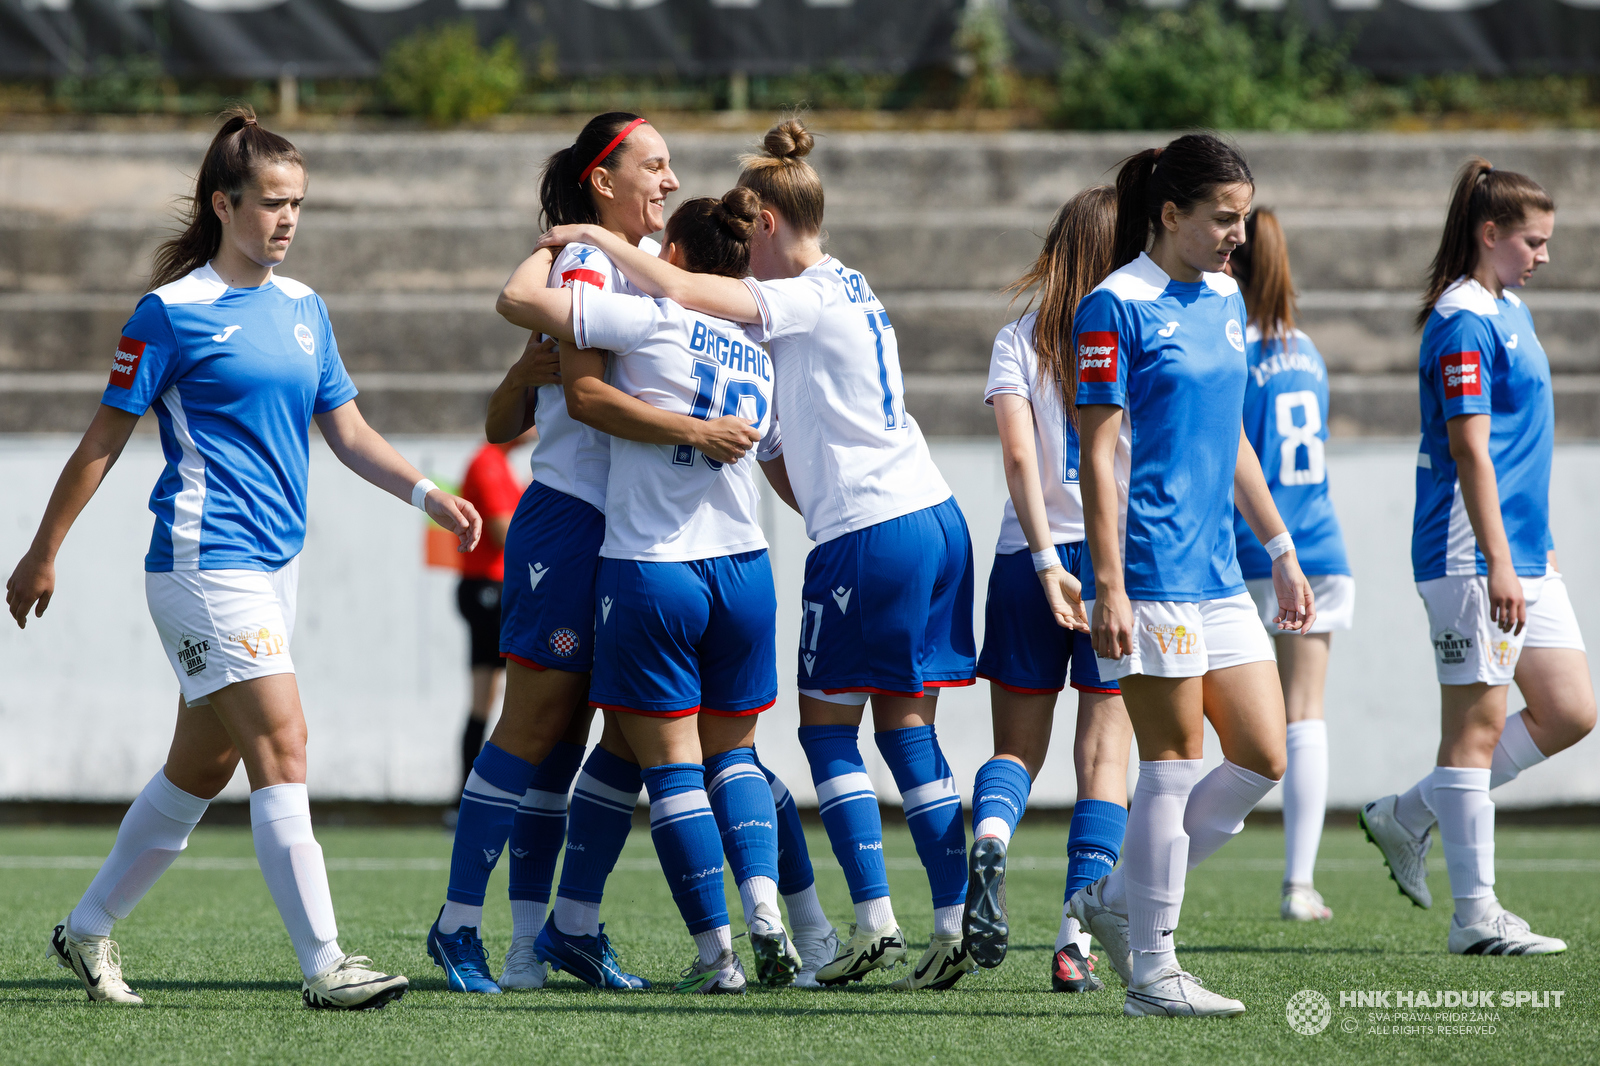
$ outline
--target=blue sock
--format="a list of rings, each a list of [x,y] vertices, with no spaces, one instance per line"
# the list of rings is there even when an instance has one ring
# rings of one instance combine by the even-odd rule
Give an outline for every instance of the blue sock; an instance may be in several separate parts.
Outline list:
[[[556,862],[561,852],[566,830],[567,798],[584,752],[581,746],[559,741],[537,766],[513,819],[509,841],[509,899],[516,901],[531,901],[543,907],[549,901]]]
[[[906,819],[929,880],[934,908],[947,907],[964,902],[966,890],[966,841],[960,799],[951,771],[938,746],[934,726],[928,725],[875,733],[876,742],[902,794]]]
[[[704,785],[704,766],[684,763],[660,765],[641,771],[651,802],[651,832],[669,888],[691,935],[730,925],[723,889],[723,855],[716,822]]]
[[[535,766],[488,742],[477,757],[464,788],[455,832],[447,900],[475,907],[482,907],[488,879],[505,845],[517,807],[535,771]]]
[[[1023,765],[1010,758],[995,757],[983,764],[977,772],[974,782],[972,819],[975,839],[979,834],[978,826],[987,819],[994,818],[1000,819],[1008,826],[1009,834],[1014,832],[1026,808],[1026,802],[1031,789],[1031,778]]]
[[[574,900],[598,909],[607,879],[616,863],[631,828],[633,812],[643,783],[639,766],[597,746],[590,752],[573,790],[568,817],[567,843],[558,894],[558,910],[561,900]],[[576,934],[588,931],[562,927],[561,931]]]
[[[778,882],[780,894],[787,896],[803,891],[814,884],[815,878],[803,827],[795,801],[785,785],[772,771],[759,761],[759,756],[756,763],[768,782],[777,814],[778,852]]]
[[[1068,902],[1077,891],[1111,872],[1118,859],[1128,820],[1127,808],[1111,802],[1091,799],[1079,799],[1074,807],[1069,830],[1068,853],[1068,869],[1064,899]]]
[[[842,867],[855,904],[890,895],[882,850],[882,830],[877,798],[857,745],[859,727],[851,725],[799,727],[799,740],[808,759],[819,800],[819,811],[836,857]]]
[[[723,851],[737,885],[753,877],[768,877],[776,885],[779,875],[779,849],[777,835],[777,816],[771,789],[757,762],[753,747],[740,747],[706,758],[704,764],[705,787],[721,836]]]

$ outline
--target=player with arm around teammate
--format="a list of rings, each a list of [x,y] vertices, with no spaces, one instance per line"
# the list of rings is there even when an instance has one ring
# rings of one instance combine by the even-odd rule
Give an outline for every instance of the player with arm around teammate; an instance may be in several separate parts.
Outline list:
[[[423,510],[460,537],[460,551],[476,546],[482,522],[470,504],[437,490],[361,418],[322,300],[307,286],[275,274],[295,235],[307,179],[304,161],[290,142],[261,128],[248,108],[230,112],[201,163],[185,231],[158,249],[153,285],[123,330],[101,407],[57,483],[33,544],[7,583],[7,605],[19,625],[45,612],[55,588],[54,558],[70,527],[120,454],[142,413],[154,409],[167,462],[149,501],[156,520],[144,574],[150,612],[181,689],[177,723],[167,763],[147,784],[121,823],[115,845],[77,906],[52,934],[52,954],[82,980],[90,1001],[141,1004],[122,976],[120,953],[110,934],[186,847],[191,830],[243,761],[249,779],[251,821],[257,858],[303,972],[302,1001],[316,1009],[371,1009],[401,997],[408,979],[375,971],[370,959],[341,951],[321,849],[313,836],[306,787],[306,728],[291,656],[299,554],[305,537],[309,423],[315,420],[335,455],[364,479]]]
[[[1435,768],[1407,792],[1368,803],[1358,818],[1368,837],[1381,851],[1399,890],[1421,908],[1431,906],[1425,861],[1438,822],[1455,908],[1446,945],[1452,954],[1549,954],[1566,950],[1564,940],[1532,933],[1528,923],[1502,906],[1494,891],[1494,806],[1488,792],[1585,737],[1595,726],[1595,701],[1583,640],[1557,562],[1549,522],[1549,486],[1555,428],[1550,367],[1526,305],[1515,293],[1548,258],[1556,205],[1533,179],[1472,158],[1459,172],[1418,322],[1424,327],[1418,367],[1423,434],[1417,461],[1412,556],[1416,586],[1427,609],[1441,695],[1441,739]],[[1507,717],[1507,688],[1514,680],[1527,705]]]

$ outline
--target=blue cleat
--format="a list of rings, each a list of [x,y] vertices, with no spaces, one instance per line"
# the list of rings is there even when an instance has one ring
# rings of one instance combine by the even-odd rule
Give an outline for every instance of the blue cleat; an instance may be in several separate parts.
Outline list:
[[[485,949],[475,927],[466,927],[448,935],[440,933],[437,920],[429,931],[426,944],[428,955],[445,971],[450,991],[490,994],[500,994],[502,990],[490,975]]]
[[[554,969],[564,971],[596,988],[610,990],[631,991],[651,988],[650,982],[644,978],[622,971],[619,960],[601,926],[599,936],[579,936],[564,934],[557,929],[552,913],[538,935],[535,947],[538,958]]]

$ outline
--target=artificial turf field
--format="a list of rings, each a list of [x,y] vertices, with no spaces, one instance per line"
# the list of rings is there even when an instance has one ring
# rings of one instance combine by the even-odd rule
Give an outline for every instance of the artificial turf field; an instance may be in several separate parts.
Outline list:
[[[187,853],[116,932],[129,982],[148,1002],[141,1010],[88,1005],[76,979],[46,961],[48,931],[74,903],[115,836],[111,829],[24,828],[0,830],[0,1063],[472,1063],[748,1063],[1097,1062],[1228,1063],[1272,1062],[1589,1063],[1600,1061],[1600,829],[1501,829],[1497,843],[1500,897],[1541,931],[1567,939],[1568,953],[1546,958],[1460,958],[1444,952],[1449,909],[1445,874],[1436,848],[1430,885],[1442,902],[1424,913],[1397,895],[1373,848],[1353,828],[1328,830],[1316,879],[1336,916],[1330,924],[1297,925],[1277,919],[1282,833],[1252,827],[1190,877],[1178,941],[1180,960],[1212,987],[1246,1002],[1249,1012],[1238,1019],[1123,1019],[1120,985],[1106,967],[1107,991],[1079,996],[1051,994],[1047,971],[1060,911],[1066,827],[1024,823],[1012,845],[1008,890],[1013,939],[1005,966],[969,976],[947,993],[895,993],[881,975],[841,991],[754,991],[740,998],[598,993],[558,973],[543,990],[490,997],[450,994],[423,949],[424,934],[442,900],[450,838],[440,831],[320,828],[344,948],[412,978],[402,1002],[364,1015],[303,1010],[293,953],[255,865],[248,829],[198,829]],[[607,891],[607,928],[630,970],[667,985],[693,954],[642,829],[635,829]],[[1340,1007],[1339,990],[1564,991],[1560,1007],[1498,1007],[1473,1035],[1374,1032],[1373,1010]],[[889,824],[885,844],[896,911],[915,949],[932,930],[928,886],[904,826]],[[1302,988],[1320,991],[1333,1003],[1332,1023],[1318,1035],[1301,1036],[1286,1023],[1285,1002]],[[810,835],[822,901],[841,928],[850,911],[845,885],[819,830]],[[509,941],[504,869],[491,881],[485,938],[495,973]]]

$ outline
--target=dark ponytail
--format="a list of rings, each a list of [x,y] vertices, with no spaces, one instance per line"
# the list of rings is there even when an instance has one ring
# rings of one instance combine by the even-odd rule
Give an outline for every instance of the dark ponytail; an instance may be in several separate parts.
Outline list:
[[[547,161],[541,178],[540,195],[542,216],[546,227],[561,225],[598,224],[601,220],[590,190],[590,178],[582,175],[592,165],[610,169],[618,163],[627,141],[620,142],[602,158],[598,158],[606,148],[629,124],[640,120],[639,116],[624,111],[599,114],[588,121],[572,145],[551,155]]]
[[[1246,243],[1238,247],[1230,257],[1231,272],[1242,291],[1250,321],[1267,341],[1277,340],[1289,349],[1295,329],[1295,293],[1290,267],[1286,238],[1273,210],[1265,207],[1252,211],[1246,218]]]
[[[720,199],[705,197],[690,199],[679,206],[666,224],[664,238],[667,245],[677,244],[686,270],[741,279],[748,273],[751,243],[761,208],[761,198],[749,188],[739,186],[730,190]]]
[[[195,191],[183,214],[184,230],[160,245],[155,254],[150,289],[157,289],[185,276],[214,258],[222,241],[222,224],[212,205],[213,193],[222,191],[232,205],[238,206],[244,191],[263,167],[276,164],[290,164],[306,169],[303,157],[290,141],[259,126],[252,108],[242,104],[223,111],[225,121],[208,148],[196,178]]]
[[[1473,156],[1458,171],[1439,248],[1430,266],[1429,281],[1415,323],[1419,330],[1424,326],[1436,302],[1455,280],[1472,272],[1476,266],[1479,232],[1484,222],[1492,221],[1499,227],[1516,227],[1533,211],[1554,212],[1556,203],[1535,180],[1519,173],[1497,170],[1485,159]]]
[[[1124,160],[1116,180],[1118,208],[1114,265],[1117,269],[1138,258],[1150,242],[1152,230],[1158,232],[1163,205],[1171,201],[1182,213],[1212,198],[1219,187],[1234,184],[1253,184],[1253,177],[1240,151],[1211,133],[1190,133],[1177,138],[1161,149],[1146,149]]]

